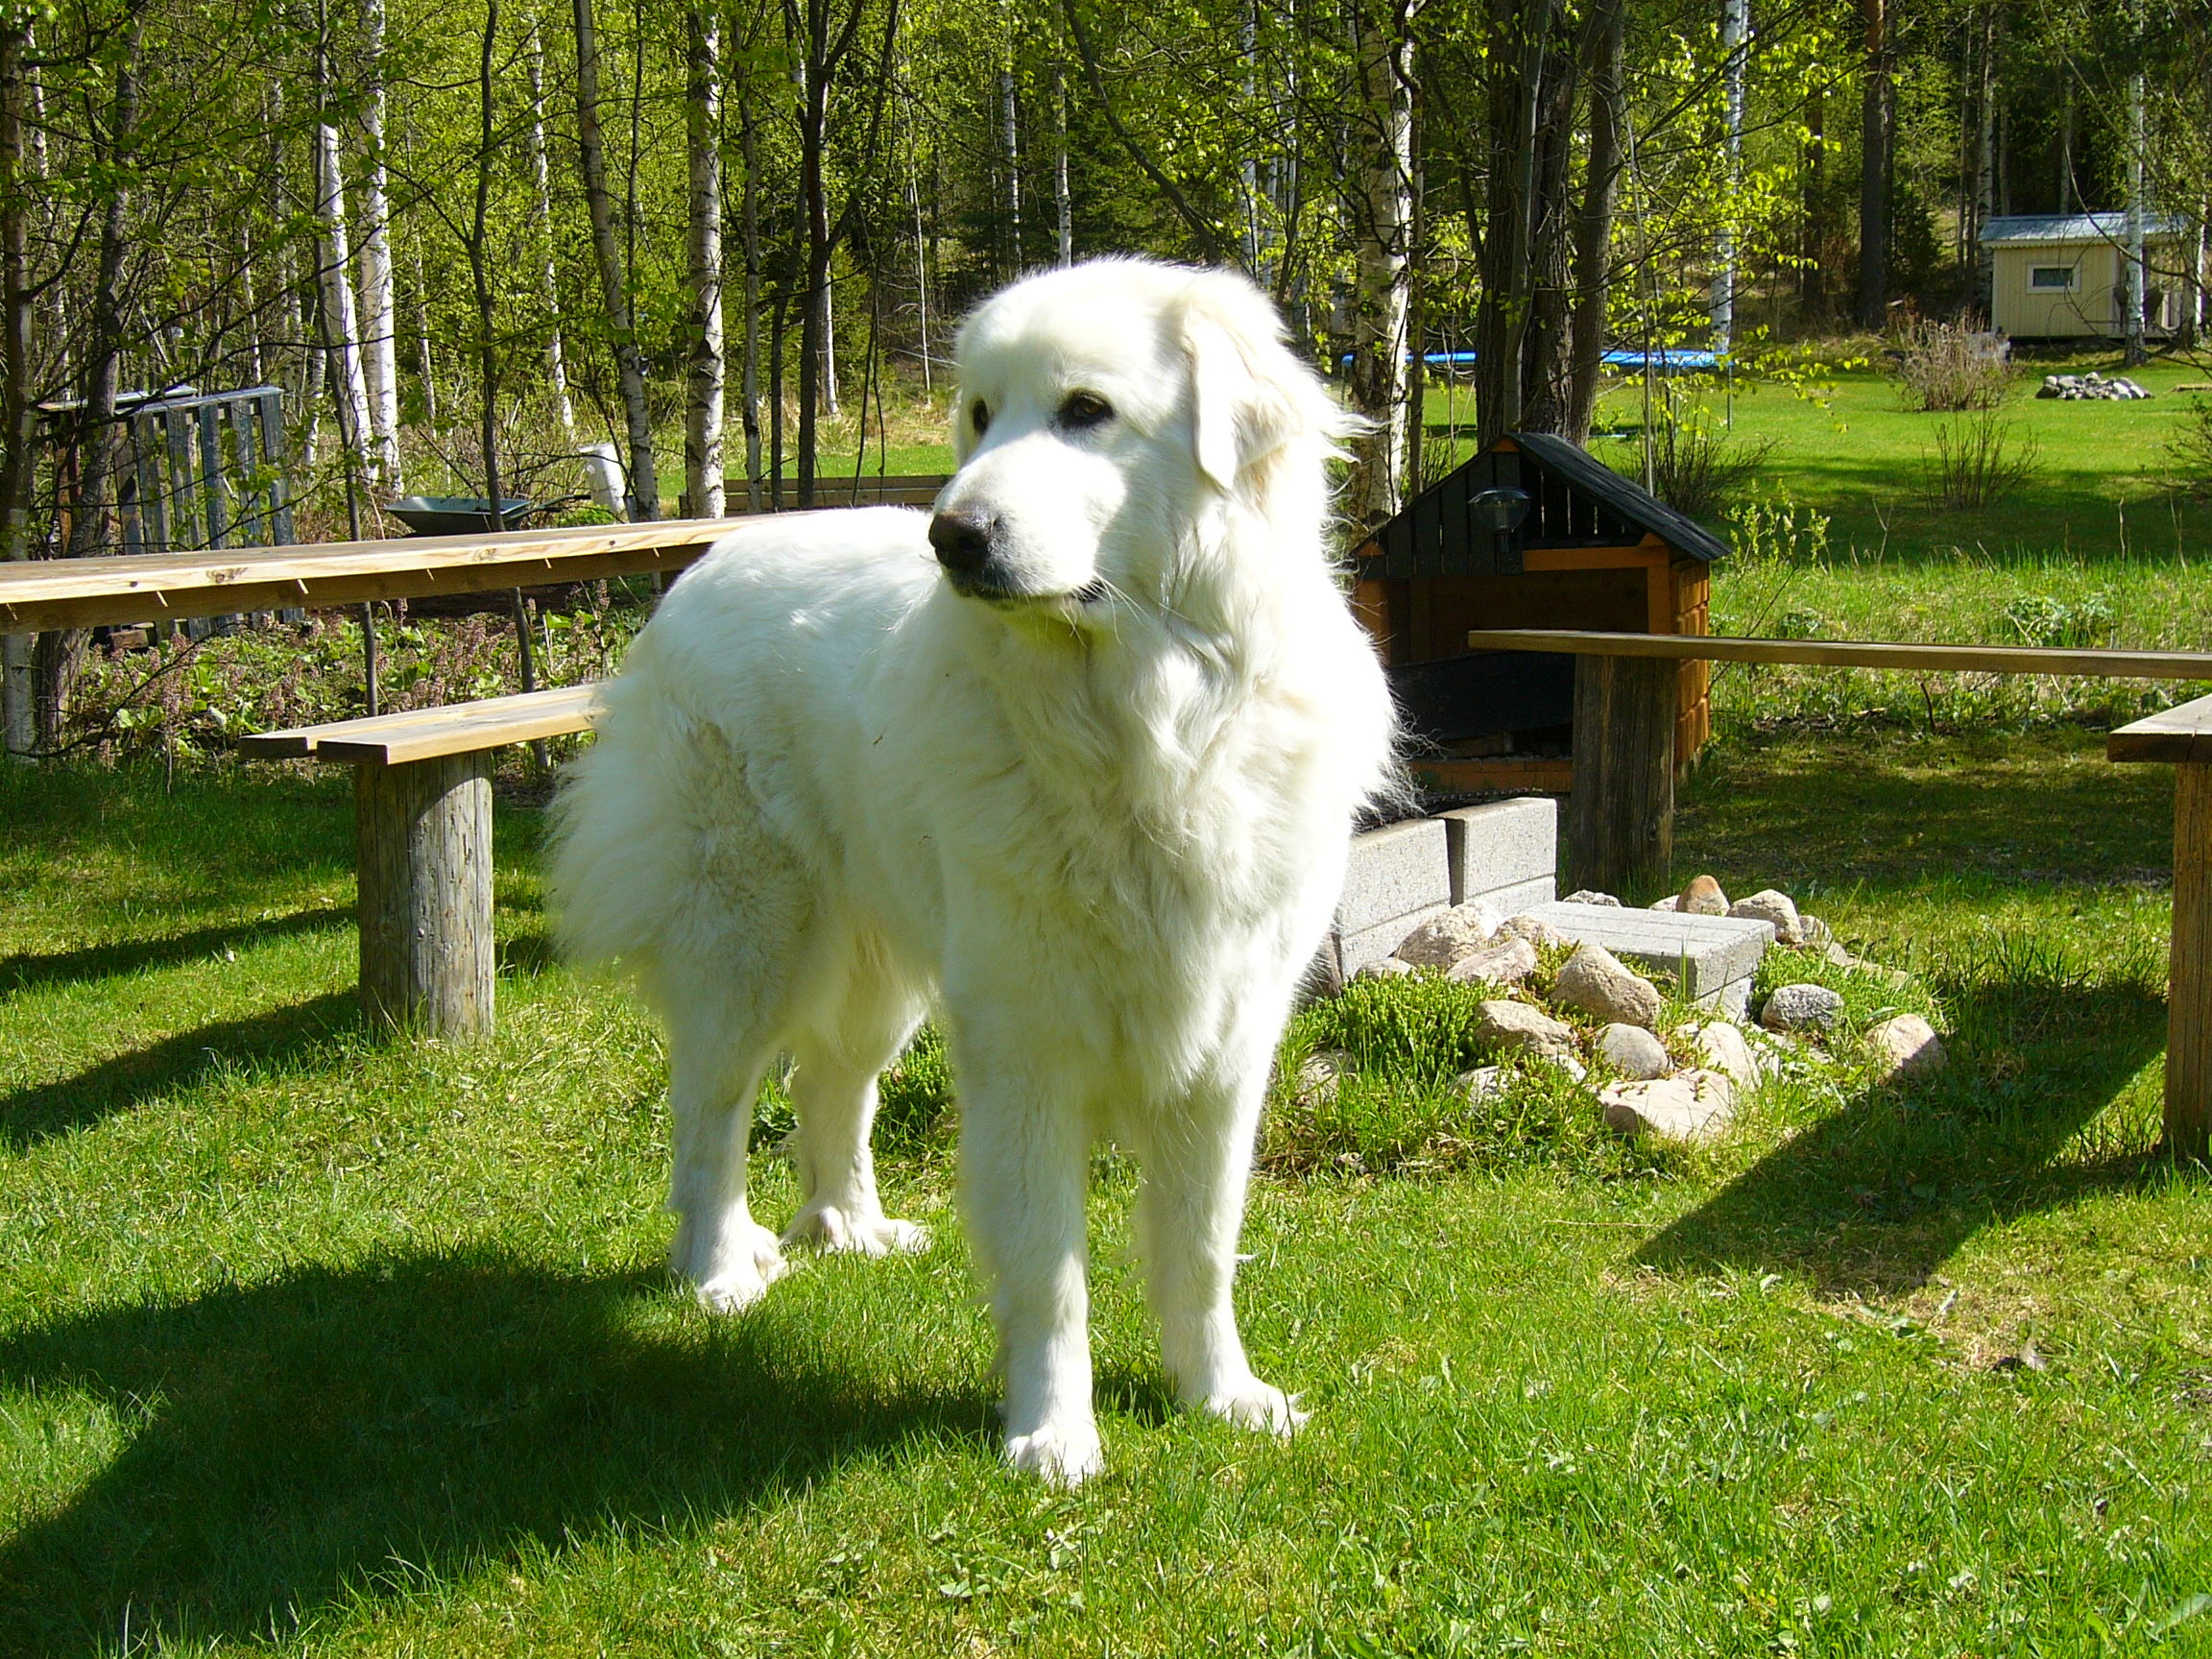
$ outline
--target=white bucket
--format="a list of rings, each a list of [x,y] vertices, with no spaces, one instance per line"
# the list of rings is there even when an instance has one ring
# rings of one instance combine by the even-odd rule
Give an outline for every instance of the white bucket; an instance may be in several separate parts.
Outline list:
[[[595,503],[624,518],[628,517],[625,486],[625,472],[614,444],[602,442],[584,445],[580,451],[586,469],[590,493]]]

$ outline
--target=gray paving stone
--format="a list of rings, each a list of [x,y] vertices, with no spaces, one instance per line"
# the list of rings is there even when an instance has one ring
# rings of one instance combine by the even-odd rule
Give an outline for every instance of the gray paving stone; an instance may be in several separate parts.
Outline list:
[[[1672,974],[1687,969],[1686,991],[1692,1000],[1740,1013],[1750,988],[1750,978],[1774,936],[1773,925],[1765,921],[1554,902],[1532,906],[1527,911],[1577,943],[1594,942],[1644,970]]]
[[[1551,883],[1556,869],[1557,803],[1550,797],[1526,797],[1455,809],[1437,815],[1447,829],[1452,902],[1458,903],[1494,889],[1543,879]]]
[[[1458,902],[1482,902],[1503,919],[1528,912],[1534,907],[1551,902],[1556,895],[1556,883],[1551,876],[1539,878],[1486,890],[1479,890],[1464,896]]]
[[[1407,821],[1354,836],[1345,882],[1336,911],[1335,926],[1338,933],[1349,937],[1403,917],[1412,917],[1399,937],[1429,913],[1448,907],[1452,902],[1446,825],[1439,819],[1431,818]]]

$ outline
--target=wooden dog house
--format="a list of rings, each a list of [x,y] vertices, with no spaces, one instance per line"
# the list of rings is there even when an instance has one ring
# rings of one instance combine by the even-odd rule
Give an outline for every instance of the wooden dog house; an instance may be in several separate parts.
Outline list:
[[[1503,438],[1424,491],[1356,550],[1355,610],[1380,644],[1398,701],[1417,740],[1409,760],[1426,784],[1451,791],[1516,790],[1565,793],[1571,786],[1575,659],[1535,653],[1466,651],[1466,634],[1476,628],[1548,628],[1702,635],[1708,631],[1709,565],[1727,551],[1716,537],[1563,438],[1518,432]],[[1678,766],[1696,755],[1711,731],[1707,663],[1681,662],[1674,748]],[[1512,532],[1494,530],[1487,519],[1495,490],[1526,494],[1526,516]]]

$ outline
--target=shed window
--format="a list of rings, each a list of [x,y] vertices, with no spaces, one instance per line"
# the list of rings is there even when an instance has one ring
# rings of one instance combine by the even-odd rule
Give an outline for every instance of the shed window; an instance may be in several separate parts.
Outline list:
[[[2071,290],[2077,285],[2078,266],[2031,266],[2028,285],[2033,290]]]

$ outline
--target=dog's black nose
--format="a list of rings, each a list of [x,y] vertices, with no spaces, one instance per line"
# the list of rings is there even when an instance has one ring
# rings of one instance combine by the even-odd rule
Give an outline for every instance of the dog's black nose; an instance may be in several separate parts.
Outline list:
[[[981,575],[997,549],[998,522],[995,516],[989,517],[957,513],[939,513],[932,517],[926,534],[941,565],[955,577],[972,580]]]

